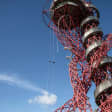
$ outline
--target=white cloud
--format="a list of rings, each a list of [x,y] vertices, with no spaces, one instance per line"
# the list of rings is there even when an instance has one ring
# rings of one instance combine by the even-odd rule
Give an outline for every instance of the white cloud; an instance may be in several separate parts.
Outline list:
[[[30,90],[41,93],[43,95],[39,96],[35,96],[33,99],[29,99],[28,102],[30,104],[38,103],[41,104],[51,105],[55,104],[57,100],[57,96],[54,94],[50,93],[47,91],[41,88],[39,88],[28,81],[22,80],[19,78],[15,77],[11,75],[4,74],[0,74],[0,81],[1,81],[6,83],[11,85],[10,86],[14,85],[15,86],[29,90]]]
[[[32,104],[33,102],[32,98],[31,100],[30,98],[28,101],[29,104]]]
[[[55,104],[57,100],[57,96],[54,94],[49,94],[48,92],[44,92],[43,95],[39,96],[35,96],[33,99],[29,99],[28,102],[30,104],[36,104],[37,103],[47,105],[54,105]]]
[[[34,91],[38,92],[42,92],[41,93],[45,91],[45,90],[42,89],[37,87],[28,81],[22,80],[20,78],[12,76],[13,75],[1,74],[0,75],[0,81],[2,81],[8,84],[17,86],[23,88]]]

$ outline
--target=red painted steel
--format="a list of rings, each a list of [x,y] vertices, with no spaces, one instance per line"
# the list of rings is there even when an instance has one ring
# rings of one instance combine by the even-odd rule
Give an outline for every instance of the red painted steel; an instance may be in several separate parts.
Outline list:
[[[95,83],[96,87],[101,84],[104,80],[109,78],[111,79],[112,77],[107,71],[110,71],[112,74],[112,67],[109,65],[106,66],[106,71],[104,69],[99,68],[99,65],[103,57],[106,57],[108,52],[112,47],[112,34],[108,34],[105,40],[101,39],[103,38],[101,34],[95,35],[97,34],[94,34],[88,38],[86,43],[84,47],[84,43],[82,42],[82,38],[83,36],[80,28],[81,26],[79,19],[76,18],[74,22],[74,20],[73,15],[69,15],[67,14],[71,13],[69,4],[65,6],[64,5],[63,10],[61,9],[58,9],[54,10],[55,16],[56,18],[57,16],[58,20],[55,20],[51,17],[51,10],[50,8],[46,9],[43,10],[43,16],[47,17],[48,21],[49,22],[46,22],[49,28],[53,29],[58,39],[63,46],[71,48],[71,50],[69,50],[73,53],[73,57],[72,60],[69,65],[69,73],[71,84],[73,88],[73,97],[68,101],[61,107],[55,110],[55,112],[77,112],[75,111],[82,112],[93,112],[93,110],[89,101],[87,94],[91,86],[91,82],[93,81]],[[112,112],[112,93],[109,95],[105,96],[107,94],[103,93],[105,94],[102,94],[100,99],[99,100],[100,104],[98,109],[96,110],[99,112]],[[94,51],[90,57],[89,55],[89,59],[87,62],[86,54],[86,50],[94,43],[99,41],[101,41],[101,46],[94,50]],[[90,30],[90,29],[99,27],[98,26],[98,24],[94,21],[90,23],[87,23],[83,29],[83,34]],[[88,13],[83,19],[84,19],[90,16],[95,16],[96,14],[91,7],[87,7]],[[83,0],[83,3],[89,6],[91,5],[91,2],[87,2]],[[62,10],[63,12],[63,14],[62,16],[60,12]],[[95,63],[94,68],[93,65],[94,61]],[[104,96],[106,97],[106,100],[104,100]],[[64,0],[60,0],[61,3]],[[79,13],[81,12],[80,10]]]

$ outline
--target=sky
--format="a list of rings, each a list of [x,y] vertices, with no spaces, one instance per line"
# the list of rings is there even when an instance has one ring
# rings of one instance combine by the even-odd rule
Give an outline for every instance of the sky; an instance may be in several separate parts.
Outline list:
[[[52,112],[58,107],[64,104],[68,100],[72,97],[73,93],[69,78],[68,65],[69,61],[65,57],[71,53],[65,51],[62,45],[57,41],[56,37],[52,31],[46,27],[42,19],[42,8],[45,3],[45,0],[0,0],[0,112]],[[99,10],[101,15],[100,20],[100,28],[101,26],[105,34],[112,33],[112,27],[111,23],[112,17],[112,0],[93,0],[93,2]],[[93,108],[96,108],[94,101],[93,93],[95,88],[93,85],[88,94],[88,96],[92,96],[90,99]],[[48,60],[55,60],[56,64],[49,63]]]

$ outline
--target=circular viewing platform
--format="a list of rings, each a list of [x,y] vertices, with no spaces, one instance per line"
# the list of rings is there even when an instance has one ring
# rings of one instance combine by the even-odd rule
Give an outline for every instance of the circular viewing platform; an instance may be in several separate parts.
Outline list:
[[[51,18],[52,20],[55,25],[61,29],[67,29],[69,27],[70,29],[74,29],[72,28],[76,27],[81,24],[82,20],[89,15],[89,12],[86,6],[84,1],[80,0],[54,0],[52,3],[51,8],[50,6]]]

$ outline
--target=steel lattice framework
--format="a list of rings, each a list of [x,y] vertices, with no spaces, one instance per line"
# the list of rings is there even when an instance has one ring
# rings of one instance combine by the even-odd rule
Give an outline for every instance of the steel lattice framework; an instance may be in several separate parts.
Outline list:
[[[100,15],[98,9],[90,2],[88,2],[84,0],[54,0],[49,8],[43,10],[43,16],[46,17],[50,18],[47,24],[49,28],[53,29],[58,39],[61,43],[64,46],[65,50],[69,50],[72,52],[73,56],[68,58],[72,58],[72,59],[69,65],[69,74],[74,93],[72,98],[68,101],[61,107],[55,110],[55,112],[77,112],[75,111],[82,112],[93,112],[91,105],[87,96],[87,94],[91,86],[91,82],[93,81],[94,82],[96,86],[96,91],[95,89],[94,95],[96,103],[99,107],[96,112],[112,112],[112,57],[111,57],[107,55],[108,51],[112,48],[112,34],[109,34],[104,37],[103,31],[98,27],[99,23],[99,19]]]

